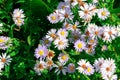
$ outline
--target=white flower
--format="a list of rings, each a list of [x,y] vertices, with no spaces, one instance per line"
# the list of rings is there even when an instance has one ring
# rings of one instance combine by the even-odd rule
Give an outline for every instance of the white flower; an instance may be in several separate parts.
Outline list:
[[[67,29],[65,30],[70,30],[72,25],[73,24],[71,24],[66,21],[63,23],[63,28]]]
[[[90,64],[90,63],[83,59],[80,59],[82,60],[78,60],[80,61],[76,63],[79,65],[77,69],[78,69],[79,72],[85,74],[85,71]]]
[[[24,19],[20,18],[16,19],[17,18],[13,18],[14,21],[17,26],[22,26],[24,23]]]
[[[23,10],[18,8],[19,9],[15,9],[13,12],[13,18],[24,18],[25,16],[23,13],[25,12]]]
[[[56,72],[58,76],[61,72],[65,75],[66,75],[67,69],[67,67],[63,66],[66,64],[64,63],[63,63],[58,62],[58,64],[53,66],[56,67],[55,74]]]
[[[55,12],[53,13],[48,16],[47,17],[50,22],[50,23],[54,24],[59,22],[60,21],[59,14],[58,14]]]
[[[105,80],[118,80],[117,77],[117,75],[111,75],[107,74],[109,75],[102,75],[102,78]]]
[[[9,65],[12,59],[9,54],[8,57],[6,53],[3,54],[2,52],[2,55],[0,57],[0,62],[4,63],[5,66]]]
[[[51,45],[51,41],[49,40],[47,39],[49,38],[43,37],[42,40],[39,41],[44,45],[48,47]]]
[[[69,58],[68,55],[62,53],[60,54],[59,55],[58,60],[62,63],[66,63],[67,62]]]
[[[46,36],[46,38],[50,41],[52,41],[56,39],[57,37],[56,33],[56,29],[53,29],[49,30]]]
[[[81,32],[77,30],[71,32],[71,37],[69,39],[71,43],[73,43],[79,39],[80,39],[81,35]]]
[[[22,26],[24,24],[24,20],[25,16],[23,13],[24,11],[21,9],[15,9],[13,12],[13,20],[17,26]]]
[[[105,26],[103,27],[104,29],[104,33],[103,31],[104,37],[102,39],[105,41],[111,42],[113,40],[117,37],[117,31],[115,27],[112,27],[108,25],[109,26]]]
[[[62,38],[58,38],[54,41],[55,47],[56,47],[60,50],[66,49],[67,46],[68,48],[68,39]]]
[[[70,5],[66,2],[60,2],[57,8],[58,9],[63,9],[63,10],[70,7]]]
[[[72,25],[70,30],[74,31],[77,30],[75,31],[80,30],[78,28],[80,27],[79,24],[78,20],[77,22],[76,20],[75,24]]]
[[[97,14],[99,18],[103,20],[107,19],[110,14],[110,12],[105,8],[101,8],[103,9],[98,9]]]
[[[90,19],[91,21],[92,17],[93,15],[94,17],[96,10],[96,9],[95,5],[85,3],[84,6],[80,6],[80,9],[82,10],[78,11],[80,18],[84,19],[85,20],[89,20]]]
[[[94,73],[94,67],[91,65],[87,66],[87,67],[84,73],[84,74],[89,75],[95,74]]]
[[[64,0],[65,2],[72,5],[72,7],[76,6],[78,4],[77,0]]]
[[[68,31],[67,33],[66,29],[59,29],[57,33],[57,35],[61,38],[66,38],[68,35]]]
[[[74,44],[75,49],[79,52],[83,51],[84,49],[85,51],[86,46],[85,42],[80,40],[77,40]]]
[[[96,71],[99,72],[100,72],[100,70],[104,62],[104,58],[97,58],[99,59],[95,60],[94,65]]]
[[[100,71],[102,75],[102,76],[107,75],[111,76],[112,75],[114,74],[116,69],[115,62],[114,60],[109,58],[109,59],[104,60],[104,62],[101,67],[100,70]]]
[[[69,9],[71,8],[67,8],[64,10],[61,9],[56,11],[59,15],[60,20],[61,22],[66,21],[73,20],[74,16],[71,10]]]
[[[42,61],[37,61],[34,67],[35,72],[39,75],[41,75],[41,73],[46,67],[46,63],[45,62],[41,60]]]

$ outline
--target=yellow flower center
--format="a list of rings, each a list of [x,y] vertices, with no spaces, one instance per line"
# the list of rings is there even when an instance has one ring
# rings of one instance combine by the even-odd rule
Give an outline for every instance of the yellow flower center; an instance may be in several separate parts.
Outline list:
[[[82,48],[83,47],[82,43],[78,43],[78,48]]]
[[[52,20],[56,20],[56,16],[52,16],[51,18]]]
[[[106,16],[106,12],[104,10],[101,14],[102,16]]]
[[[75,25],[72,26],[74,30],[75,29],[78,27]]]
[[[22,20],[19,19],[18,22],[18,24],[22,23]]]
[[[91,72],[91,68],[90,67],[86,69],[88,70],[86,71]]]
[[[39,54],[41,57],[44,53],[44,51],[42,50],[41,51],[40,49]]]
[[[62,30],[60,34],[63,36],[65,35],[65,32],[63,31]]]
[[[67,58],[66,54],[65,56],[64,54],[61,58],[63,59],[61,60],[66,60]]]
[[[0,43],[3,43],[5,41],[2,39],[0,39]]]

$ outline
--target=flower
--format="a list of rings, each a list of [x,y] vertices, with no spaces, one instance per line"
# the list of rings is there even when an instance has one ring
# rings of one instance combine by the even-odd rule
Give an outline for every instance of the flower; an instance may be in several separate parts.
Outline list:
[[[66,2],[60,2],[58,5],[57,9],[63,9],[63,10],[67,8],[69,8],[69,4]]]
[[[77,64],[79,65],[77,69],[78,69],[79,72],[87,75],[90,75],[94,73],[94,68],[90,63],[83,59],[79,60],[79,62]]]
[[[100,70],[101,74],[104,75],[109,75],[110,76],[114,74],[115,72],[116,66],[115,65],[115,61],[113,59],[109,58],[109,59],[104,60],[104,62],[101,67]]]
[[[84,19],[85,20],[91,20],[92,18],[93,15],[94,17],[96,10],[96,6],[94,5],[85,3],[84,6],[80,6],[80,9],[82,10],[78,11],[80,18]]]
[[[78,31],[79,30],[78,27],[80,27],[79,24],[78,20],[77,22],[76,20],[75,24],[72,25],[70,29],[70,30],[74,31]]]
[[[100,72],[100,70],[104,62],[104,58],[100,58],[96,59],[93,65],[94,65],[96,71],[99,72]]]
[[[77,40],[74,45],[75,49],[79,52],[83,51],[84,49],[85,51],[86,46],[85,42],[81,41],[82,40]]]
[[[67,69],[68,73],[74,73],[76,69],[75,70],[75,65],[73,63],[69,63]]]
[[[87,75],[90,75],[94,74],[94,67],[91,65],[87,66],[87,67],[84,73]]]
[[[60,38],[66,38],[68,35],[68,31],[67,33],[66,29],[59,29],[57,33],[57,34],[59,37]]]
[[[19,9],[15,9],[13,12],[13,20],[17,26],[22,26],[24,24],[24,20],[25,16],[23,13],[24,11],[23,10],[18,8]]]
[[[63,23],[63,28],[67,29],[65,30],[70,30],[72,25],[73,24],[71,24],[66,21]]]
[[[106,9],[108,8],[100,8],[102,9],[98,9],[97,14],[99,18],[103,20],[107,19],[110,14],[110,12]]]
[[[68,47],[68,39],[61,38],[57,38],[54,42],[56,48],[57,46],[58,50],[62,50],[67,48],[65,47]]]
[[[52,41],[56,39],[57,37],[56,33],[56,29],[53,29],[49,30],[46,36],[46,38],[50,41]]]
[[[13,44],[10,43],[12,43],[10,38],[5,36],[0,36],[0,49],[6,50],[8,48]]]
[[[52,59],[55,55],[55,52],[51,50],[49,50],[47,56],[48,59]]]
[[[60,20],[59,15],[55,12],[53,13],[48,16],[47,17],[50,22],[50,23],[54,24],[59,22]]]
[[[56,67],[55,74],[56,72],[58,76],[61,72],[65,75],[66,75],[67,69],[68,68],[64,66],[65,64],[66,63],[62,63],[58,62],[56,66],[55,64],[54,67]]]
[[[38,48],[35,49],[35,57],[38,58],[43,59],[47,56],[48,50],[46,46],[42,45],[38,45]]]
[[[8,57],[6,53],[2,53],[2,55],[0,55],[0,62],[4,63],[5,66],[9,65],[12,59],[9,54]]]
[[[41,60],[42,61],[37,61],[34,67],[35,72],[39,75],[41,75],[41,73],[46,67],[46,63],[45,62]]]
[[[49,70],[50,70],[54,67],[54,63],[53,60],[48,59],[46,62],[46,65]]]
[[[58,59],[61,63],[66,63],[67,62],[69,58],[68,55],[61,53],[60,52]]]
[[[48,47],[50,47],[51,43],[50,39],[49,41],[48,38],[44,37],[43,36],[42,40],[39,41],[44,45]]]
[[[117,77],[118,79],[117,75],[111,75],[113,76],[107,75],[102,75],[102,78],[105,80],[118,80]]]
[[[81,32],[77,30],[71,32],[71,37],[69,39],[71,43],[73,43],[78,40],[79,40],[81,36]]]

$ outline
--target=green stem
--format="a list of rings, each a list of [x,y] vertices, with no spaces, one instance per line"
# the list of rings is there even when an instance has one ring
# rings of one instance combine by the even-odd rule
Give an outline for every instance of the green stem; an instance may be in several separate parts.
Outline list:
[[[83,74],[86,78],[87,80],[91,80],[90,79],[87,75]]]

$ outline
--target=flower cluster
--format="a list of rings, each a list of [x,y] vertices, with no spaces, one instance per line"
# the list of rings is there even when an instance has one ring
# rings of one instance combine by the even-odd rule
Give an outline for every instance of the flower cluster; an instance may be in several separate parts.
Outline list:
[[[0,76],[2,71],[2,70],[4,67],[9,65],[12,59],[10,56],[5,53],[2,53],[2,55],[0,55]]]
[[[15,9],[13,12],[13,19],[14,23],[18,26],[22,26],[24,23],[24,19],[25,15],[23,14],[23,10],[22,10],[18,8],[19,9]]]
[[[70,45],[70,48],[74,47],[76,52],[81,53],[79,52],[84,52],[90,55],[96,54],[95,49],[99,41],[100,40],[107,43],[112,43],[112,42],[115,38],[120,36],[120,26],[115,26],[107,24],[103,25],[104,24],[99,24],[99,25],[95,22],[92,21],[97,19],[99,23],[99,21],[104,21],[110,18],[111,15],[108,9],[107,8],[103,8],[97,4],[98,2],[98,0],[93,0],[93,2],[89,4],[87,0],[64,0],[64,2],[60,2],[56,10],[48,16],[47,17],[50,22],[50,23],[55,24],[61,22],[59,23],[63,23],[62,27],[58,29],[50,29],[46,35],[40,41],[40,45],[37,46],[39,47],[35,49],[35,57],[38,59],[36,64],[35,65],[34,69],[37,74],[38,72],[38,75],[41,75],[41,72],[47,69],[51,70],[53,68],[55,68],[55,73],[59,74],[62,73],[65,75],[67,74],[65,73],[73,73],[77,70],[81,73],[88,76],[94,74],[95,71],[101,73],[103,79],[108,80],[117,80],[117,76],[115,73],[116,65],[115,67],[115,62],[114,60],[110,58],[106,59],[102,58],[98,58],[98,60],[95,60],[94,64],[93,65],[88,61],[84,59],[82,59],[77,62],[78,66],[77,68],[75,63],[71,58],[70,54],[69,54],[65,51]],[[51,45],[55,47],[59,51],[58,61],[55,63],[54,64],[52,58],[48,58],[47,54],[48,55],[53,55],[54,51],[51,52],[53,54],[50,54],[50,52]],[[103,51],[108,49],[107,48],[106,45],[104,45],[101,50]],[[50,69],[48,68],[48,60],[50,60],[51,61]],[[62,50],[62,54],[61,52]]]

